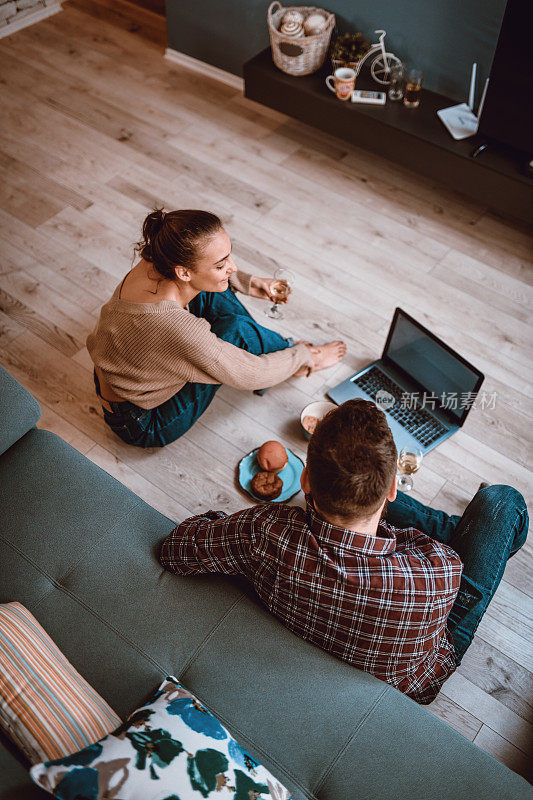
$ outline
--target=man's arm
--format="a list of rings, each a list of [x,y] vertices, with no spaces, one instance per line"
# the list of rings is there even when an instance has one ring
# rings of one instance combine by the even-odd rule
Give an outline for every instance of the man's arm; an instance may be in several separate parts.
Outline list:
[[[253,530],[254,508],[241,511],[229,516],[223,512],[209,511],[204,514],[189,518],[176,526],[162,544],[159,559],[164,568],[176,574],[185,575],[213,572],[234,575],[239,574],[246,575],[253,566],[254,535]]]

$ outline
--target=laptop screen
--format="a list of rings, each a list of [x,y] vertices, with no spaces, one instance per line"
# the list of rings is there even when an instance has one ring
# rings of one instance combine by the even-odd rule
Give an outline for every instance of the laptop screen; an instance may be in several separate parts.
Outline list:
[[[477,393],[484,379],[483,374],[454,351],[403,311],[397,307],[382,358],[386,363],[390,362],[420,386],[420,397],[417,398],[420,404],[426,391],[426,397],[438,398],[434,402],[434,408],[439,408],[454,422],[460,425],[466,417],[471,405],[472,393]]]

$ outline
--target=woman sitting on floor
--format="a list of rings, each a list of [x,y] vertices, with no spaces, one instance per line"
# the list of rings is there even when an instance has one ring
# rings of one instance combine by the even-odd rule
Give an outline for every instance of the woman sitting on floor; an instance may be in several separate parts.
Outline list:
[[[303,342],[295,343],[258,324],[234,294],[238,290],[255,297],[272,300],[271,281],[238,271],[232,259],[230,240],[218,216],[201,210],[180,210],[167,213],[157,210],[147,216],[143,225],[143,239],[137,246],[141,259],[126,276],[102,309],[95,330],[87,338],[87,347],[95,366],[95,387],[103,407],[105,422],[127,443],[143,447],[163,446],[182,436],[207,408],[221,383],[245,390],[258,390],[277,384],[294,375],[303,375],[333,365],[342,359],[346,349],[343,342],[337,341],[318,347]]]

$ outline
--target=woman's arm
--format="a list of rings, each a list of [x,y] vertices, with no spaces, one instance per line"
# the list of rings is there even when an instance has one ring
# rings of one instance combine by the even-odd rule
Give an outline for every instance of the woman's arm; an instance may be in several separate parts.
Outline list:
[[[241,270],[237,270],[237,272],[231,273],[229,280],[230,286],[235,290],[247,295],[249,295],[251,290],[251,284],[253,279],[252,275]]]
[[[239,291],[244,294],[273,302],[284,303],[288,301],[288,296],[282,300],[277,299],[271,292],[271,285],[275,282],[275,278],[264,278],[257,276],[239,270],[235,273],[232,273],[229,280],[231,286],[235,291]]]
[[[173,348],[179,353],[181,362],[188,365],[186,380],[193,382],[210,382],[226,384],[238,389],[249,390],[265,388],[275,385],[291,377],[303,366],[313,367],[314,361],[311,349],[303,343],[267,354],[255,355],[240,347],[218,337],[211,329],[208,321],[188,313],[185,319],[181,318],[179,329],[173,329],[174,336],[162,337],[169,343],[173,338]]]
[[[222,346],[216,361],[212,363],[208,370],[220,383],[244,390],[252,390],[270,387],[282,382],[295,374],[301,367],[306,366],[312,370],[314,363],[311,350],[304,342],[285,349],[267,354],[255,355],[223,340],[219,340]]]

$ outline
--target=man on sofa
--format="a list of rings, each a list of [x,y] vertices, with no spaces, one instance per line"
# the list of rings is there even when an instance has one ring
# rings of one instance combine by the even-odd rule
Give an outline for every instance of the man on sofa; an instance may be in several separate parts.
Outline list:
[[[306,510],[280,503],[261,504],[230,515],[213,511],[185,520],[172,531],[161,547],[160,560],[165,569],[185,576],[209,572],[246,576],[267,608],[296,634],[316,644],[345,661],[380,678],[421,703],[430,703],[460,662],[501,579],[508,559],[524,544],[528,529],[528,513],[522,494],[507,485],[480,488],[461,517],[438,512],[397,491],[395,444],[384,414],[374,403],[356,398],[337,407],[320,422],[309,443],[307,465],[301,480],[307,503]]]

